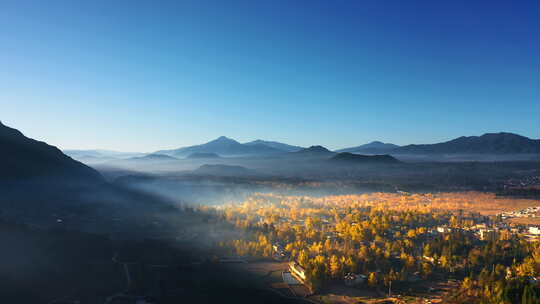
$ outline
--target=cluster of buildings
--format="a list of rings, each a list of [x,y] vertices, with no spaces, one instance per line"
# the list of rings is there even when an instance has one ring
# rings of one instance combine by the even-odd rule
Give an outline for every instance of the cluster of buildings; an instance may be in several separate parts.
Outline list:
[[[306,280],[306,272],[304,268],[295,261],[292,261],[288,263],[289,268],[289,272],[284,272],[283,275],[284,282],[288,284],[295,284],[297,283],[304,284]],[[350,287],[359,285],[365,283],[368,277],[362,274],[350,273],[346,273],[343,278],[344,284]],[[289,278],[289,274],[293,279],[291,282],[291,278]]]
[[[518,217],[538,217],[540,213],[540,207],[538,206],[536,207],[528,207],[528,208],[516,211],[504,212],[500,213],[499,216],[503,219],[513,218]]]
[[[429,232],[436,233],[448,233],[458,229],[470,232],[475,234],[479,239],[484,241],[494,239],[498,233],[506,233],[510,235],[517,235],[523,238],[528,241],[533,241],[540,240],[540,226],[531,225],[527,226],[511,226],[507,223],[503,222],[499,222],[491,225],[484,223],[477,224],[471,227],[457,228],[444,226],[440,226]],[[532,207],[540,209],[539,207]]]

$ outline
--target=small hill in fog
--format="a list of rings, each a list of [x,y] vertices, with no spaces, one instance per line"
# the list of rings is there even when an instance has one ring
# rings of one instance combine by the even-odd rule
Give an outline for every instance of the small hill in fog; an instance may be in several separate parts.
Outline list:
[[[0,180],[29,180],[43,178],[49,181],[65,179],[71,181],[77,181],[102,182],[102,176],[95,170],[71,158],[64,154],[57,148],[42,142],[31,139],[25,136],[18,130],[5,126],[0,121],[0,145],[2,148],[0,151]]]
[[[196,153],[193,153],[187,156],[186,158],[191,159],[201,159],[216,158],[220,158],[220,156],[218,154],[214,153],[205,153],[200,152]]]
[[[385,143],[378,141],[373,141],[373,142],[366,144],[354,147],[346,148],[335,151],[338,152],[347,152],[354,153],[375,154],[384,154],[396,149],[400,147],[400,146],[393,144],[389,143]]]
[[[305,148],[299,151],[291,153],[292,155],[299,156],[327,156],[335,154],[335,152],[333,152],[324,147],[319,145],[314,145],[316,146],[311,146],[307,148]]]
[[[330,157],[330,161],[337,162],[360,163],[368,163],[373,164],[378,163],[382,164],[401,163],[397,159],[389,155],[362,155],[345,152],[341,152],[331,158]]]

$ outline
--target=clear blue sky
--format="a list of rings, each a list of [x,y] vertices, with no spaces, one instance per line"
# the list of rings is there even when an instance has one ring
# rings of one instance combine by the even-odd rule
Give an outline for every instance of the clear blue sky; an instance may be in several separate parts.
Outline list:
[[[313,0],[223,1],[44,1],[2,0],[0,5],[0,120],[30,136],[64,148],[101,148],[129,151],[150,151],[201,143],[222,135],[245,141],[261,138],[301,145],[321,144],[331,148],[351,146],[377,140],[399,144],[437,142],[463,135],[479,135],[486,132],[510,131],[534,138],[540,137],[540,1],[317,1]]]

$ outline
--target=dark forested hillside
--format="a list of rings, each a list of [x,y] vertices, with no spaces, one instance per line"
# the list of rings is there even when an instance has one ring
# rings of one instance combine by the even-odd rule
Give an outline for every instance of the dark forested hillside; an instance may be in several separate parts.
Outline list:
[[[55,147],[39,141],[28,138],[17,130],[6,126],[0,123],[0,180],[6,181],[19,180],[45,179],[50,181],[60,179],[70,181],[101,182],[102,178],[98,172],[91,168],[67,156]]]

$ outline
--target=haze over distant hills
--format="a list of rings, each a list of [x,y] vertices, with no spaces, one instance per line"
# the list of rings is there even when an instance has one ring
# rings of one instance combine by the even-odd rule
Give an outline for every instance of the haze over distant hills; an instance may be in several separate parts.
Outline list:
[[[128,161],[170,161],[179,160],[176,158],[168,155],[153,153],[151,154],[145,155],[143,156],[126,159]]]
[[[65,155],[57,148],[48,144],[28,138],[19,131],[4,125],[0,121],[0,180],[29,180],[37,178],[43,178],[49,180],[65,179],[71,181],[80,180],[98,182],[102,181],[101,175],[93,169]]]
[[[75,159],[79,160],[79,159],[83,160],[90,159],[106,159],[104,160],[113,159],[122,159],[142,156],[146,153],[132,152],[123,152],[107,150],[97,149],[92,150],[63,150],[63,153]]]
[[[230,138],[223,136],[204,144],[197,145],[168,150],[161,150],[152,154],[166,155],[177,158],[185,158],[194,159],[198,158],[235,157],[247,157],[256,156],[260,157],[276,155],[290,156],[302,154],[307,155],[318,155],[347,152],[358,154],[374,155],[387,154],[404,156],[409,155],[417,157],[424,155],[500,155],[507,157],[514,155],[540,154],[540,140],[531,139],[517,134],[501,132],[502,133],[490,133],[479,136],[460,137],[446,142],[431,144],[415,144],[400,146],[390,143],[386,143],[379,141],[374,141],[367,144],[337,150],[333,152],[321,146],[312,146],[308,148],[272,141],[258,140],[242,143]],[[102,150],[66,150],[65,153],[81,161],[88,163],[96,163],[110,160],[125,159],[147,155],[143,153],[127,153]]]
[[[197,153],[193,153],[187,156],[186,158],[191,159],[201,159],[216,158],[220,158],[220,156],[218,154],[214,153],[209,153],[195,152]]]

